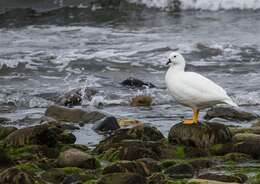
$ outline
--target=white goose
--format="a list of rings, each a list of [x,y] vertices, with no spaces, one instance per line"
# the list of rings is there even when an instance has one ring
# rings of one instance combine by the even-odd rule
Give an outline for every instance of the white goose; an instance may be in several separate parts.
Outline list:
[[[185,124],[197,124],[199,117],[199,111],[217,104],[224,104],[222,103],[228,104],[232,106],[237,106],[227,94],[225,90],[209,79],[197,73],[191,72],[185,72],[185,61],[184,57],[180,54],[176,52],[172,52],[169,57],[167,64],[170,66],[166,74],[165,79],[167,87],[171,95],[181,104],[185,106],[191,107],[193,111],[193,119],[186,119],[182,122]]]

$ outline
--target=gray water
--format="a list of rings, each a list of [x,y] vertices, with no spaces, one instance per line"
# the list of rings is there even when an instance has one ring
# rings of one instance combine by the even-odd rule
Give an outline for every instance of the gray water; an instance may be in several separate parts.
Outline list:
[[[176,13],[155,9],[139,8],[131,11],[105,10],[98,10],[93,13],[88,9],[80,8],[69,8],[38,16],[34,20],[26,15],[22,17],[5,14],[0,15],[0,75],[0,102],[15,102],[19,109],[14,113],[0,114],[0,117],[6,117],[15,120],[30,117],[36,118],[42,116],[47,106],[53,103],[37,96],[37,94],[58,92],[63,93],[75,88],[93,87],[100,91],[94,99],[103,101],[104,106],[102,110],[118,117],[134,118],[158,127],[166,136],[172,124],[179,122],[181,118],[191,116],[191,110],[177,104],[167,92],[164,80],[164,76],[167,69],[165,65],[169,53],[173,50],[177,50],[183,54],[187,61],[187,70],[198,72],[213,80],[227,90],[230,96],[243,108],[260,114],[260,11],[243,10],[215,11],[184,11]],[[96,143],[102,138],[91,130],[91,125],[87,125],[74,133],[78,136],[78,142],[91,145]],[[155,84],[157,88],[139,90],[121,86],[120,82],[131,76]],[[154,105],[150,108],[142,108],[130,107],[129,101],[132,97],[140,94],[151,95],[154,99]],[[88,108],[92,104],[85,99],[82,108]],[[249,123],[242,123],[243,126],[249,126]],[[231,122],[235,124],[242,124],[238,122]]]

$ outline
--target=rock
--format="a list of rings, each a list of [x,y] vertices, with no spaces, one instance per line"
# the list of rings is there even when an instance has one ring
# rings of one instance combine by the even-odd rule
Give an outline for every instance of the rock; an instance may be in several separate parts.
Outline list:
[[[241,176],[237,175],[226,175],[220,174],[210,173],[206,173],[201,175],[197,178],[201,179],[212,180],[224,182],[228,182],[231,183],[229,182],[244,183],[245,181],[245,175]],[[247,176],[246,179],[247,181]]]
[[[146,178],[143,176],[137,173],[113,173],[111,174],[107,174],[102,177],[101,178],[98,182],[98,184],[145,184],[146,182]]]
[[[86,98],[86,99],[90,101],[92,98],[98,91],[94,89],[90,88],[84,88],[86,89],[77,88],[79,89],[74,89],[66,93],[60,97],[59,96],[58,103],[59,105],[70,106],[81,105],[82,99]]]
[[[95,169],[99,167],[99,164],[97,160],[92,156],[84,152],[77,149],[72,148],[60,153],[60,154],[57,161],[59,166],[64,167],[76,167],[88,169]]]
[[[194,168],[189,164],[184,163],[182,164],[177,164],[170,167],[165,170],[165,173],[169,175],[169,177],[175,179],[192,178],[195,172]]]
[[[131,172],[134,173],[138,173],[142,175],[143,176],[149,176],[154,172],[158,172],[161,170],[159,166],[158,167],[157,162],[151,159],[147,159],[147,158],[145,159],[140,159],[136,161],[121,161],[111,165],[104,168],[103,173],[103,174],[118,173],[122,172],[123,173]]]
[[[80,128],[79,127],[72,124],[67,124],[65,123],[60,125],[63,129],[72,131],[75,130],[80,130]]]
[[[78,184],[97,178],[94,174],[87,170],[75,167],[66,167],[64,168],[52,168],[43,173],[42,173],[41,177],[46,181],[50,183],[65,184],[74,184],[73,182],[77,183],[78,181]]]
[[[64,144],[74,144],[76,141],[76,136],[69,132],[65,131],[64,132],[60,134],[58,139],[59,141],[60,142]]]
[[[17,108],[15,104],[16,103],[10,102],[6,103],[4,103],[0,104],[0,113],[10,113],[15,112]]]
[[[222,144],[214,144],[214,145],[210,147],[210,150],[211,154],[219,156],[222,156],[228,153],[230,153],[234,151],[233,148],[233,144],[231,141],[230,143]]]
[[[126,86],[140,88],[146,87],[153,88],[156,86],[152,84],[153,83],[145,82],[141,81],[141,80],[130,77],[130,78],[127,79],[120,83],[124,86]]]
[[[0,149],[0,161],[1,165],[0,163],[0,168],[3,167],[11,167],[9,166],[13,165],[13,161],[11,159],[1,147]]]
[[[213,163],[212,159],[202,159],[198,158],[200,159],[194,159],[188,162],[195,170],[206,169],[204,168],[209,168],[214,165],[214,161]]]
[[[201,43],[197,43],[199,44],[196,44],[196,47],[200,50],[199,54],[200,52],[200,57],[216,56],[221,55],[222,55],[223,51],[221,49],[217,48],[213,48],[208,46]]]
[[[228,128],[224,125],[216,123],[205,123],[197,125],[184,125],[183,123],[179,123],[179,124],[174,125],[171,129],[169,133],[168,139],[171,144],[182,144],[188,146],[192,146],[204,148],[208,148],[214,144],[225,143],[231,142],[232,139],[231,134]]]
[[[5,124],[11,121],[10,119],[4,117],[0,117],[0,124]]]
[[[106,117],[100,120],[93,125],[92,129],[98,132],[104,132],[116,130],[120,128],[120,126],[119,126],[116,118],[112,116],[108,117]]]
[[[251,127],[258,128],[260,129],[260,118],[257,119],[253,122]],[[260,131],[259,131],[260,132]],[[260,133],[259,134],[260,134]]]
[[[163,139],[164,137],[160,131],[154,127],[146,125],[141,125],[143,126],[138,126],[131,128],[120,129],[118,130],[112,135],[99,143],[95,149],[96,151],[100,153],[107,150],[112,147],[113,147],[113,144],[119,143],[124,140],[133,140],[150,141],[158,141]]]
[[[164,174],[160,173],[154,173],[153,175],[148,178],[148,184],[167,184],[167,178]]]
[[[259,117],[257,114],[238,109],[239,108],[225,107],[214,107],[207,111],[207,112],[204,118],[205,119],[207,120],[215,118],[220,118],[229,120],[242,121],[250,121],[255,119]]]
[[[228,182],[228,183],[227,182],[223,182],[211,180],[197,179],[192,179],[188,181],[188,184],[233,184],[237,184],[239,183],[235,183],[231,182],[233,183]]]
[[[10,134],[16,130],[18,129],[15,127],[4,127],[0,125],[0,140],[1,140],[5,138]]]
[[[71,122],[75,122],[77,123],[81,122],[86,123],[92,123],[101,119],[105,117],[105,115],[101,113],[96,111],[90,112],[84,111],[80,109],[76,109],[68,108],[60,106],[54,105],[52,105],[48,107],[45,113],[46,116],[49,116],[59,121]]]
[[[244,153],[250,155],[254,158],[260,158],[260,135],[247,133],[243,133],[245,134],[237,134],[233,137],[234,147],[234,151],[237,152]]]
[[[3,184],[33,184],[38,183],[40,184],[43,183],[38,180],[37,180],[35,176],[29,175],[29,174],[14,167],[4,170],[0,175],[0,183]]]
[[[260,127],[245,128],[241,127],[229,127],[230,131],[232,135],[233,136],[239,133],[246,133],[259,134],[260,136]]]
[[[252,160],[252,157],[250,155],[242,153],[229,153],[225,155],[224,154],[223,158],[222,158],[224,162],[228,162],[231,161],[239,163],[245,162],[249,162],[247,161]]]
[[[135,107],[140,106],[150,106],[152,105],[152,101],[153,101],[152,97],[148,96],[137,96],[133,98],[132,98],[130,103],[132,107],[133,106]]]
[[[124,119],[120,119],[119,118],[118,123],[120,127],[135,126],[139,126],[143,124],[142,122],[135,119],[122,118]]]
[[[17,147],[21,146],[37,144],[40,145],[46,145],[50,147],[52,147],[56,146],[58,142],[59,136],[63,131],[63,130],[56,126],[51,126],[48,124],[41,124],[43,125],[38,125],[30,127],[23,128],[16,130],[10,134],[5,138],[4,142],[6,146],[10,146]]]

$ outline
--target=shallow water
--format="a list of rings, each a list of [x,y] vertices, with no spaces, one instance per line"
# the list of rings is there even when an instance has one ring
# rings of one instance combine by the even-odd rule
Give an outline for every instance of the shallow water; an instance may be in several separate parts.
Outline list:
[[[15,113],[7,114],[0,114],[0,117],[7,117],[13,120],[20,119],[26,116],[38,117],[42,116],[47,106],[53,102],[34,96],[41,93],[65,92],[71,89],[89,87],[97,88],[100,92],[95,99],[104,99],[105,105],[102,110],[118,117],[131,117],[156,126],[166,135],[171,125],[179,121],[183,116],[188,117],[192,115],[190,109],[178,105],[168,94],[164,82],[164,74],[167,69],[165,65],[169,52],[176,49],[185,55],[187,62],[187,70],[196,71],[215,81],[226,89],[231,96],[241,107],[259,114],[260,98],[260,11],[244,10],[212,11],[183,11],[179,13],[168,12],[156,9],[138,9],[129,11],[107,10],[98,10],[91,14],[88,9],[80,8],[69,8],[64,11],[57,11],[37,17],[37,20],[13,18],[10,14],[0,24],[0,102],[14,101],[19,108]],[[140,90],[123,87],[118,83],[131,76],[156,84],[157,88]],[[75,133],[78,138],[78,143],[84,143],[92,145],[98,142],[102,138],[91,130],[91,125],[87,125]],[[154,97],[154,105],[150,108],[136,108],[128,106],[129,98],[139,94],[147,94]],[[83,108],[87,107],[89,102],[85,100]],[[250,126],[246,122],[242,126]]]

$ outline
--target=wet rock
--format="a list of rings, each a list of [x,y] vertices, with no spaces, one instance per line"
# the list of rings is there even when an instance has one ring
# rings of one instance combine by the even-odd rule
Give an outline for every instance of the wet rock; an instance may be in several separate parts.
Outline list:
[[[15,127],[6,127],[0,126],[0,140],[4,139],[5,138],[10,134],[16,130],[18,129]]]
[[[57,161],[59,166],[64,167],[76,167],[88,169],[95,169],[99,167],[99,164],[97,160],[92,156],[84,152],[77,149],[73,149],[73,148],[60,153],[60,154]]]
[[[255,119],[259,117],[257,114],[250,112],[245,111],[237,108],[227,107],[214,107],[207,111],[207,112],[204,118],[205,119],[207,120],[215,118],[220,118],[229,120],[242,121],[250,121]]]
[[[142,122],[135,119],[122,118],[124,119],[120,119],[119,118],[118,123],[120,127],[135,126],[139,126],[143,124]]]
[[[6,103],[4,103],[0,104],[0,113],[10,113],[15,112],[17,108],[15,104],[16,103],[10,102]]]
[[[53,126],[51,126],[47,124],[41,124],[43,125],[38,125],[30,127],[23,128],[16,130],[7,136],[4,141],[5,145],[8,146],[18,147],[21,146],[37,144],[40,145],[46,145],[50,147],[52,147],[56,146],[58,142],[59,136],[63,131],[59,127]]]
[[[83,98],[88,99],[86,100],[91,101],[92,98],[98,91],[94,89],[90,88],[84,88],[86,89],[77,88],[79,89],[74,89],[64,94],[63,96],[59,97],[58,102],[59,105],[70,106],[82,105],[81,104]]]
[[[229,182],[244,183],[247,179],[247,178],[244,174],[243,176],[241,175],[226,175],[220,174],[210,173],[206,173],[204,174],[199,176],[198,178],[202,179],[211,180],[219,181],[223,182],[227,182],[231,183]]]
[[[108,174],[103,176],[98,182],[98,184],[145,184],[146,182],[146,178],[143,176],[137,173],[111,173],[113,174]]]
[[[154,173],[153,175],[148,178],[148,182],[146,183],[151,184],[166,184],[167,182],[167,176],[163,175],[165,174],[159,173]]]
[[[9,166],[13,165],[13,161],[11,159],[1,147],[0,149],[0,161],[1,165],[0,163],[0,168],[3,167],[11,167]]]
[[[147,158],[145,159],[140,159],[136,161],[121,161],[109,166],[105,167],[103,171],[103,174],[118,173],[122,172],[123,173],[131,172],[134,173],[138,173],[142,175],[143,176],[149,176],[154,172],[158,172],[161,170],[156,161]]]
[[[253,134],[247,133],[243,133],[245,134],[237,134],[233,137],[234,147],[234,151],[237,152],[244,153],[250,155],[254,158],[260,158],[260,135]]]
[[[200,51],[201,57],[208,57],[209,55],[211,56],[215,56],[222,55],[222,51],[223,52],[221,49],[217,48],[213,48],[208,46],[201,43],[198,43],[196,46],[201,52]]]
[[[224,125],[216,123],[205,123],[197,125],[185,125],[181,123],[174,125],[171,129],[169,133],[168,139],[171,144],[182,144],[188,146],[192,146],[204,148],[208,148],[214,144],[225,143],[231,142],[232,139],[231,134],[228,128]]]
[[[194,159],[188,162],[195,170],[206,169],[204,168],[209,168],[214,165],[214,163],[212,159]]]
[[[173,166],[172,166],[165,170],[165,173],[169,175],[169,177],[175,179],[192,178],[195,172],[194,168],[189,164],[184,163],[182,164],[177,164]]]
[[[74,144],[76,141],[76,136],[69,132],[65,131],[59,135],[58,138],[59,142],[60,142],[64,144]]]
[[[120,129],[118,130],[112,135],[99,143],[95,150],[98,152],[102,152],[107,150],[112,147],[113,147],[113,144],[119,143],[124,140],[132,140],[151,141],[158,141],[163,139],[164,137],[160,131],[154,127],[146,125],[140,125],[142,126],[138,126],[131,128]]]
[[[53,105],[48,107],[45,113],[46,116],[49,116],[59,121],[71,122],[75,122],[80,123],[78,122],[87,123],[92,123],[97,121],[105,117],[105,115],[99,112],[95,111],[90,112],[84,111],[81,109],[76,109],[63,107],[61,106]]]
[[[126,86],[140,88],[146,87],[153,88],[156,86],[152,84],[153,83],[145,82],[141,81],[141,80],[130,77],[130,78],[127,79],[120,83],[124,86]]]
[[[4,170],[0,175],[0,183],[3,184],[28,184],[43,183],[38,180],[37,181],[36,177],[29,174],[14,167]]]
[[[140,106],[150,106],[152,105],[152,101],[153,101],[152,97],[148,96],[137,96],[133,98],[132,98],[130,103],[132,107],[133,106],[135,107]]]
[[[116,130],[120,128],[120,126],[119,126],[116,118],[112,116],[108,117],[106,117],[102,119],[95,123],[93,127],[92,126],[93,130],[94,130],[98,132],[104,132]]]

